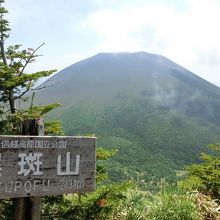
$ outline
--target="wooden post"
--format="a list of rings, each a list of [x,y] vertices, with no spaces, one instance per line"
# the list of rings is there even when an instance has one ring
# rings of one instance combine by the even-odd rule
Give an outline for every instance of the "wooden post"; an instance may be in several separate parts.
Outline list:
[[[14,203],[13,205],[15,206],[14,219],[15,220],[20,220],[24,219],[24,198],[15,198],[17,199],[13,199],[13,203]]]
[[[15,199],[15,214],[14,219],[17,220],[40,220],[41,214],[41,197],[27,197],[25,198],[19,198]],[[40,119],[28,119],[22,122],[21,127],[21,133],[22,135],[26,135],[43,136],[44,134],[44,123],[42,118]]]

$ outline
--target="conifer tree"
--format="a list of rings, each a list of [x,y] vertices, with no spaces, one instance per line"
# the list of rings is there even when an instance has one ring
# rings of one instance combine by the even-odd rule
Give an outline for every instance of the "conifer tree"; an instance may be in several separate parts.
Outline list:
[[[20,127],[20,122],[25,119],[32,119],[41,117],[54,108],[58,107],[60,104],[51,104],[43,106],[33,106],[34,91],[42,88],[36,88],[35,83],[43,77],[48,77],[57,70],[45,70],[32,73],[27,73],[27,67],[36,61],[36,58],[40,56],[37,53],[40,48],[45,44],[43,43],[35,49],[30,48],[22,49],[22,45],[18,44],[8,46],[6,43],[10,32],[9,21],[5,18],[8,12],[3,6],[4,0],[0,0],[0,134],[21,134]],[[13,209],[12,200],[0,200],[0,219],[11,219],[13,215]],[[61,123],[58,121],[45,122],[45,133],[62,135]],[[31,94],[30,104],[28,103],[29,99],[27,95]]]
[[[212,198],[217,199],[220,201],[220,145],[218,144],[210,144],[209,147],[212,151],[210,154],[204,153],[201,154],[202,163],[197,164],[193,164],[187,167],[187,174],[186,178],[182,181],[179,182],[179,185],[184,188],[188,190],[195,190],[195,189],[201,192],[201,193],[210,195]]]
[[[33,63],[38,56],[37,51],[45,44],[42,44],[35,49],[30,48],[26,49],[22,49],[22,45],[13,45],[6,47],[5,43],[9,36],[10,29],[8,20],[4,19],[8,12],[2,5],[5,0],[0,0],[0,134],[20,134],[19,125],[20,121],[27,118],[37,118],[42,116],[54,108],[58,107],[60,104],[52,104],[44,106],[34,106],[33,104],[34,92],[31,97],[29,107],[25,108],[20,107],[20,102],[28,101],[27,95],[33,90],[35,90],[35,84],[40,78],[49,76],[57,70],[41,71],[27,74],[26,69],[28,65]],[[90,198],[87,194],[78,197],[75,207],[71,206],[71,201],[75,201],[75,194],[71,197],[58,196],[54,197],[45,197],[43,201],[43,214],[52,218],[57,215],[59,219],[65,219],[72,215],[72,219],[92,219],[89,216],[98,216],[103,214],[102,208],[107,198],[112,201],[105,211],[109,213],[113,208],[117,206],[116,200],[118,201],[122,200],[124,191],[128,189],[129,185],[127,184],[115,184],[113,188],[112,185],[105,187],[98,192],[92,193]],[[10,219],[13,214],[12,209],[12,202],[8,200],[0,200],[0,219]],[[62,135],[62,133],[59,121],[51,121],[45,123],[46,128],[45,133]],[[96,178],[97,182],[99,182],[107,179],[107,171],[104,163],[100,163],[97,165]],[[114,150],[110,151],[99,148],[97,151],[97,160],[104,161],[112,156],[116,153]],[[81,201],[81,198],[86,201]]]
[[[57,70],[47,70],[31,73],[27,73],[26,70],[28,65],[34,63],[39,55],[37,55],[37,51],[45,44],[42,44],[35,49],[30,48],[22,49],[22,45],[17,44],[15,45],[11,45],[6,48],[5,43],[9,36],[10,29],[9,25],[9,21],[4,18],[8,12],[2,5],[4,2],[4,0],[0,0],[0,117],[1,115],[0,124],[0,132],[9,134],[12,133],[19,133],[18,121],[25,118],[32,118],[39,117],[54,108],[58,106],[58,104],[54,104],[45,106],[33,106],[33,100],[29,107],[24,110],[19,106],[22,101],[28,101],[27,94],[33,89],[35,84],[40,78],[49,76]]]

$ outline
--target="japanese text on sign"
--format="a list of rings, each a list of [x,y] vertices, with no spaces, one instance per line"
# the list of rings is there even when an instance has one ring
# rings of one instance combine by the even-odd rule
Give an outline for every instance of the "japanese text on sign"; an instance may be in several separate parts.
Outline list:
[[[20,148],[66,148],[66,141],[62,140],[57,141],[39,140],[11,140],[7,139],[5,140],[1,140],[0,144],[0,148]]]
[[[0,136],[0,198],[8,198],[32,196],[57,195],[59,194],[77,192],[88,192],[94,190],[95,176],[95,138],[81,137],[55,137],[33,136]]]

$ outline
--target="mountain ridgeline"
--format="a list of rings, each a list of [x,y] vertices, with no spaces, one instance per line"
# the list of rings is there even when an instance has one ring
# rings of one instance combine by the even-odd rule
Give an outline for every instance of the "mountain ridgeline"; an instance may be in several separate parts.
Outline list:
[[[63,103],[63,106],[50,114],[50,118],[59,119],[63,122],[63,126],[67,135],[76,135],[95,134],[98,138],[98,146],[118,149],[118,153],[111,162],[110,171],[111,180],[137,179],[142,183],[163,177],[168,178],[174,177],[178,171],[188,164],[199,160],[200,151],[206,151],[206,145],[220,141],[220,88],[208,82],[163,56],[142,52],[135,53],[101,53],[70,66],[59,72],[44,83],[47,88],[38,92],[36,101],[40,104],[55,102]]]

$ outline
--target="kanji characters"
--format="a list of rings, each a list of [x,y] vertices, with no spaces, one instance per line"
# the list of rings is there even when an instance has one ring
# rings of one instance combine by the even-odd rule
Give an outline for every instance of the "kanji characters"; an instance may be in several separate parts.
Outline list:
[[[64,173],[61,169],[61,155],[59,154],[57,158],[57,175],[61,176],[68,175],[79,175],[79,167],[80,159],[80,155],[75,155],[75,170],[73,171],[71,171],[71,157],[70,152],[67,152],[66,155],[66,170]]]
[[[43,173],[44,172],[40,171],[40,165],[42,165],[43,164],[41,160],[39,159],[44,155],[41,153],[28,153],[30,154],[24,153],[19,153],[19,155],[18,155],[21,159],[18,163],[19,167],[20,165],[20,170],[18,171],[18,175],[21,175],[28,176],[32,171],[33,175],[42,175]]]

